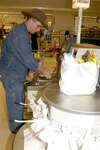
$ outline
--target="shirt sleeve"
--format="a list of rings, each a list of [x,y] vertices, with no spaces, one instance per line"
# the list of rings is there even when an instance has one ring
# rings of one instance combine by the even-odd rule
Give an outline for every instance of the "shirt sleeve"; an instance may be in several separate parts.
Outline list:
[[[38,63],[36,59],[35,61],[33,54],[32,55],[32,50],[29,38],[26,36],[22,35],[18,36],[15,34],[12,35],[14,36],[10,36],[13,38],[9,39],[12,41],[9,43],[12,50],[15,56],[16,57],[17,57],[22,64],[23,64],[29,69],[33,71],[36,71],[38,68]]]

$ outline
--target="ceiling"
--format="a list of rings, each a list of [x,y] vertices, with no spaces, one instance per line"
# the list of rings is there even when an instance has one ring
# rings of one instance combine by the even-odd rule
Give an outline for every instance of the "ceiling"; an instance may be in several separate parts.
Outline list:
[[[0,12],[10,12],[10,13],[12,12],[19,13],[23,10],[30,10],[34,8],[37,8],[42,9],[46,12],[48,13],[49,12],[51,13],[55,11],[67,11],[74,12],[79,10],[72,9],[72,0],[27,0],[29,1],[25,0],[0,0]],[[84,11],[85,13],[90,14],[95,14],[99,16],[100,16],[100,7],[99,9],[100,4],[100,0],[90,0],[90,7]]]

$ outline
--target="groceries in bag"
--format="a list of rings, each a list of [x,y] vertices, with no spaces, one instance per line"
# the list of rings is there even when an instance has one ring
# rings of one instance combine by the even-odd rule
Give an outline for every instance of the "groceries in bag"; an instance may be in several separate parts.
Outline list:
[[[64,57],[61,64],[61,76],[59,82],[60,89],[64,94],[71,95],[85,95],[94,93],[96,89],[96,87],[98,80],[98,69],[97,64],[96,64],[92,61],[88,62],[78,63],[77,62],[74,57],[70,54],[65,53],[64,56]]]

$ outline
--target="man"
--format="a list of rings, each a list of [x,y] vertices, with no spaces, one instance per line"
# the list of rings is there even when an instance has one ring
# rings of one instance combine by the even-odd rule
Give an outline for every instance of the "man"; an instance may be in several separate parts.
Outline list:
[[[6,92],[6,98],[8,115],[9,123],[9,127],[11,131],[11,132],[16,133],[21,125],[21,124],[14,122],[15,119],[22,120],[23,118],[24,110],[23,106],[18,105],[19,102],[24,102],[24,82],[26,77],[30,70],[34,71],[34,72],[38,70],[43,73],[46,77],[49,77],[50,76],[50,72],[45,68],[40,66],[37,61],[37,60],[34,59],[32,54],[32,50],[31,46],[29,33],[32,34],[38,31],[40,31],[41,27],[44,26],[47,28],[47,24],[45,23],[46,19],[46,15],[41,11],[38,9],[34,9],[30,12],[27,12],[23,11],[22,14],[27,17],[27,20],[21,24],[19,25],[9,33],[2,47],[2,55],[0,59],[0,74],[1,80],[3,84],[4,88]]]

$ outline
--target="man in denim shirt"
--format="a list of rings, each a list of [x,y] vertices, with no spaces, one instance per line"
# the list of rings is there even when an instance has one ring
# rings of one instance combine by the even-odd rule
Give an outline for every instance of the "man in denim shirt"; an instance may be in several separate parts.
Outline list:
[[[30,38],[29,33],[34,33],[40,31],[40,28],[43,26],[47,27],[46,22],[45,24],[46,16],[42,11],[41,11],[37,9],[33,9],[31,12],[27,12],[23,11],[22,14],[25,16],[27,16],[27,20],[21,24],[19,25],[9,33],[2,47],[2,55],[0,59],[0,70],[1,80],[3,84],[4,88],[6,92],[7,109],[8,113],[9,125],[11,132],[16,133],[21,125],[21,124],[14,122],[15,119],[22,120],[23,118],[24,110],[23,106],[18,105],[19,102],[24,102],[24,82],[27,75],[29,71],[30,70],[34,71],[34,72],[38,70],[42,72],[45,76],[49,77],[50,76],[50,72],[46,68],[42,67],[37,67],[39,66],[37,60],[36,61],[33,57],[32,50],[30,42]]]

